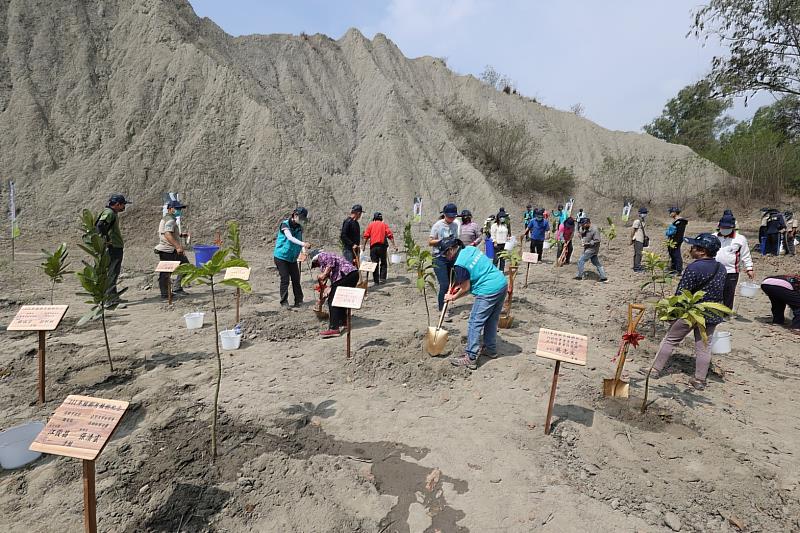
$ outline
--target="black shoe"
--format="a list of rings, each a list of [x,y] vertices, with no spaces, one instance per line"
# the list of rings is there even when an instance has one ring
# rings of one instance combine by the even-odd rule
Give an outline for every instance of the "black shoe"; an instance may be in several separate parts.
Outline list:
[[[298,308],[302,307],[303,303],[302,301],[300,302],[295,302],[292,307],[297,308]]]
[[[603,278],[599,279],[599,282],[604,283],[608,281],[608,278]]]
[[[172,290],[173,294],[189,294],[184,290],[185,289],[181,287],[176,289]]]
[[[581,276],[575,276],[574,279],[577,280],[583,280],[583,277]]]
[[[167,295],[161,294],[160,297],[162,300],[166,300],[170,297]]]
[[[280,304],[281,307],[284,308],[289,308],[290,306],[288,302],[289,301],[281,301]]]

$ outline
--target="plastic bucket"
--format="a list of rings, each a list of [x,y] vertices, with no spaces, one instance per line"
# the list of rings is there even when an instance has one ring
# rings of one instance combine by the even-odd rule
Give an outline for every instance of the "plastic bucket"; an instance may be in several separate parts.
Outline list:
[[[517,243],[516,241],[516,237],[511,236],[507,241],[504,249],[508,251],[509,251],[513,250]]]
[[[485,241],[485,255],[490,259],[494,258],[494,244],[492,240],[492,239],[487,237]]]
[[[240,346],[241,338],[241,334],[237,334],[234,330],[222,330],[219,335],[223,350],[237,350]]]
[[[761,286],[757,283],[745,282],[740,285],[740,294],[741,296],[750,298],[755,296],[758,292]]]
[[[5,469],[13,469],[21,467],[35,460],[40,457],[41,453],[31,451],[28,449],[36,437],[44,427],[44,423],[36,421],[16,426],[0,432],[0,466]]]
[[[185,320],[187,329],[197,329],[202,328],[203,324],[204,316],[204,312],[194,312],[183,315]]]
[[[400,264],[402,261],[402,257],[400,254],[394,253],[390,255],[390,260],[391,264]]]
[[[720,332],[715,331],[711,338],[711,343],[710,345],[712,354],[728,354],[731,350],[731,338],[732,334],[730,332],[718,331]]]
[[[219,247],[215,245],[194,245],[193,249],[195,254],[195,265],[199,267],[208,262],[219,249]]]
[[[551,244],[550,241],[544,241],[543,244],[543,249],[546,250],[551,248]]]

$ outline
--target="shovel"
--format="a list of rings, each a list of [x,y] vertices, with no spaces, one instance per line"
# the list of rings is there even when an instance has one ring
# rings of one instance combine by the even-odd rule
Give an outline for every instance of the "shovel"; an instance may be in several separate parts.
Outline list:
[[[448,309],[450,301],[445,301],[437,327],[428,327],[423,344],[424,349],[432,356],[439,355],[444,352],[446,346],[449,340],[449,335],[447,331],[441,328]],[[452,283],[447,293],[453,294],[456,288]]]
[[[620,379],[626,358],[628,347],[628,343],[623,340],[621,347],[617,366],[614,379],[603,379],[603,393],[604,397],[614,397],[629,398],[629,383]],[[646,307],[640,304],[628,304],[628,326],[626,332],[629,334],[634,333],[645,313]],[[633,313],[634,308],[639,312],[634,318]]]
[[[319,290],[319,299],[313,310],[319,320],[325,320],[329,318],[329,314],[323,307],[325,299],[325,290],[327,285],[327,281],[325,282],[320,282],[318,286]]]

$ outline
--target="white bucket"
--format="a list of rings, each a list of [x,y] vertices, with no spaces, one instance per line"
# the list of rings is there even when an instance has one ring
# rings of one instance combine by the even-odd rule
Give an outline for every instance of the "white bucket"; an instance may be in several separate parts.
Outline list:
[[[31,422],[10,428],[0,433],[0,466],[5,469],[13,469],[21,467],[35,460],[40,457],[41,453],[30,451],[29,447],[40,432],[44,428],[45,424],[41,422]]]
[[[506,242],[504,250],[508,251],[512,251],[516,245],[517,244],[516,239],[516,237],[512,236]]]
[[[400,264],[402,261],[402,257],[400,254],[394,253],[390,255],[390,260],[391,264]]]
[[[360,253],[360,258],[359,258],[361,263],[370,261],[370,258],[368,254],[364,253],[363,253],[361,255]]]
[[[543,249],[546,250],[551,248],[551,244],[550,241],[544,241],[543,244]]]
[[[183,315],[185,320],[187,329],[197,329],[202,328],[203,324],[204,314],[203,312],[194,312]]]
[[[237,350],[240,346],[241,338],[241,334],[237,334],[234,330],[222,330],[219,335],[223,350]]]
[[[732,334],[729,332],[719,331],[715,331],[710,340],[711,354],[728,354],[731,350],[731,338]]]
[[[740,285],[740,292],[741,296],[750,298],[755,296],[759,292],[760,285],[756,283],[745,282]]]

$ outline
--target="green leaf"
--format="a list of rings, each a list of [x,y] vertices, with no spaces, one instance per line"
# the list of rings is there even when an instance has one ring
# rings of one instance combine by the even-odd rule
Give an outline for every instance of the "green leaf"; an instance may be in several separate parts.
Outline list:
[[[246,281],[239,278],[229,278],[218,283],[221,285],[232,286],[246,292],[251,292],[251,285]]]

